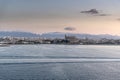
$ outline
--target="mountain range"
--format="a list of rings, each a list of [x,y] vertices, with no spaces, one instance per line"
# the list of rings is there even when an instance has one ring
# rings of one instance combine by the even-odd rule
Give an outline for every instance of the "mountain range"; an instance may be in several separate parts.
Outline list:
[[[72,36],[76,36],[78,38],[82,38],[80,39],[84,38],[97,39],[103,38],[112,39],[120,39],[120,36],[115,35],[103,34],[98,35],[90,34],[86,34],[72,33],[56,32],[52,32],[40,34],[38,34],[27,32],[13,31],[0,31],[0,37],[9,37],[7,36],[14,37],[36,37],[49,38],[53,38],[51,39],[56,38],[64,38],[65,35]]]
[[[0,31],[0,37],[9,37],[7,36],[12,37],[40,37],[40,35],[39,34],[29,33],[31,32],[26,32],[14,31]]]

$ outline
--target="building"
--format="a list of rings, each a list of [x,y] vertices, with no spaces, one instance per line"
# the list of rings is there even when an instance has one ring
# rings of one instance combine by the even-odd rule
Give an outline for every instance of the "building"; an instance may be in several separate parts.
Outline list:
[[[79,44],[79,39],[74,36],[69,36],[65,35],[65,40],[68,41],[69,44]]]

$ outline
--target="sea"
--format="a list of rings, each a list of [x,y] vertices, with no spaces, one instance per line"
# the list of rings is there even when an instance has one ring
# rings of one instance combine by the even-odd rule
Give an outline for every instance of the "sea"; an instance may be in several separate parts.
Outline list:
[[[0,49],[0,80],[120,80],[120,45],[63,45],[43,44],[39,44],[37,45],[19,45],[1,46]]]

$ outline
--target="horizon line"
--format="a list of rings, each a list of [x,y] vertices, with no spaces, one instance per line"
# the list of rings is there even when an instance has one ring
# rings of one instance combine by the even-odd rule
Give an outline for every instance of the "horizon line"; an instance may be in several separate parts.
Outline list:
[[[99,34],[88,33],[84,33],[74,32],[70,31],[72,32],[64,32],[60,31],[56,32],[58,31],[53,31],[47,32],[37,33],[29,31],[25,31],[17,30],[0,30],[0,32],[25,32],[39,35],[47,33],[61,33],[70,34],[68,33],[75,34],[82,34],[95,35],[107,35],[116,36],[120,36],[120,35],[116,34],[103,33]]]

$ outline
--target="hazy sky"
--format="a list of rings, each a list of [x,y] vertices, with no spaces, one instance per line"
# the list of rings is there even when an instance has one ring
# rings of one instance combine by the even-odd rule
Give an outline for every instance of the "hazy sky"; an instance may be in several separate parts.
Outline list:
[[[120,35],[120,0],[0,0],[0,30],[16,31],[24,31],[37,33],[50,32],[70,32],[81,33],[100,34],[109,34]]]

